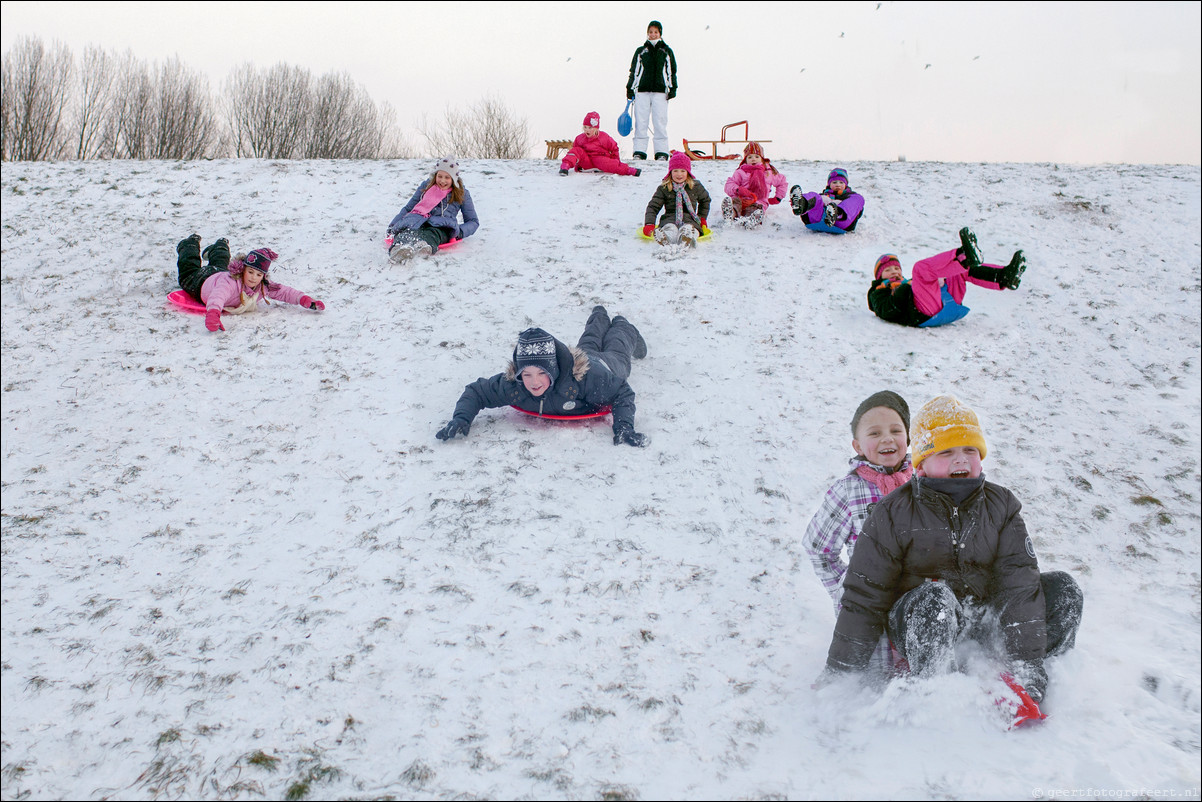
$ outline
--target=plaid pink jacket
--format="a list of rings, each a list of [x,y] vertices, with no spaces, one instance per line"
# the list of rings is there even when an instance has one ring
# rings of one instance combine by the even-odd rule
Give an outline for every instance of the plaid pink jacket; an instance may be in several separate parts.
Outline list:
[[[834,601],[837,609],[842,592],[842,583],[848,564],[841,554],[845,546],[849,560],[862,527],[873,505],[884,497],[877,487],[857,474],[856,469],[862,465],[885,472],[858,456],[849,461],[850,471],[831,486],[826,493],[819,509],[809,523],[804,538],[804,546],[811,559],[816,574]],[[909,470],[911,463],[908,454],[899,470]]]

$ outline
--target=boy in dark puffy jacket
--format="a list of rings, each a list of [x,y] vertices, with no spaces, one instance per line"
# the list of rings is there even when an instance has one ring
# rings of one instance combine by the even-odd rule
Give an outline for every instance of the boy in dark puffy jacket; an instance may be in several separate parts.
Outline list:
[[[576,347],[571,348],[538,327],[521,331],[510,363],[504,372],[487,379],[481,378],[466,386],[456,406],[451,420],[435,434],[438,440],[447,440],[469,433],[472,422],[481,409],[514,406],[540,416],[578,416],[591,414],[610,406],[613,419],[613,443],[645,447],[650,438],[634,430],[635,395],[626,380],[631,372],[631,359],[644,359],[647,354],[646,343],[637,328],[622,316],[610,317],[603,306],[595,306]]]
[[[1037,702],[1043,700],[1048,680],[1043,664],[1045,657],[1062,654],[1074,645],[1083,605],[1081,589],[1065,572],[1040,573],[1033,545],[1020,513],[1021,505],[1009,490],[984,479],[980,465],[988,450],[976,414],[952,396],[941,396],[925,404],[912,423],[914,478],[877,504],[864,525],[844,579],[842,603],[828,655],[827,672],[863,672],[883,630],[913,673],[922,676],[954,669],[956,644],[963,639],[989,640],[994,635],[1010,671]]]

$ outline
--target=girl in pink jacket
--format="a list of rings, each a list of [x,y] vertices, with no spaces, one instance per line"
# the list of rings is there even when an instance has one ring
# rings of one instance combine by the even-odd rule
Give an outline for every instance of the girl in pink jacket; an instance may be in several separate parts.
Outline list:
[[[620,160],[618,145],[612,137],[599,129],[599,113],[590,111],[583,120],[583,131],[575,139],[571,148],[561,162],[559,174],[564,177],[573,169],[577,171],[595,169],[612,174],[638,176],[641,171],[626,164]]]
[[[739,167],[724,185],[727,197],[723,199],[722,210],[723,218],[729,223],[737,220],[747,228],[762,225],[765,212],[769,206],[779,204],[787,195],[788,185],[785,176],[778,171],[765,156],[759,143],[751,142],[745,147],[743,159]]]
[[[268,280],[267,275],[272,262],[279,257],[274,251],[264,248],[254,250],[247,254],[240,254],[231,261],[227,239],[221,238],[201,252],[199,235],[194,234],[177,244],[177,265],[180,288],[206,306],[205,325],[209,331],[226,330],[221,321],[222,311],[238,314],[254,311],[261,299],[268,306],[272,300],[298,305],[316,311],[322,311],[325,307],[323,303],[293,288]],[[208,265],[202,264],[202,258],[208,260]]]

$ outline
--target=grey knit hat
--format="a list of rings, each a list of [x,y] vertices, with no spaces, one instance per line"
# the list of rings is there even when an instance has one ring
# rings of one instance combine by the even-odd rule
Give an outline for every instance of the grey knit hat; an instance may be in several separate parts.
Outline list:
[[[860,403],[856,410],[851,422],[851,431],[854,437],[860,419],[870,410],[877,407],[883,407],[891,409],[897,413],[901,419],[906,430],[908,438],[910,425],[910,414],[908,406],[904,399],[896,393],[891,391],[880,391],[873,394]]]

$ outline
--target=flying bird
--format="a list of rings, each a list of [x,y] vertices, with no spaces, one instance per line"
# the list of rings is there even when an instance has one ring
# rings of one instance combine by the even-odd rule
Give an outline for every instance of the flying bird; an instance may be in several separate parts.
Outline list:
[[[928,69],[933,65],[929,63],[925,65],[924,69]]]
[[[978,55],[971,60],[975,61],[980,59],[980,56]]]
[[[878,11],[880,10],[883,4],[883,2],[877,4],[876,9]]]
[[[844,38],[845,37],[845,33],[843,32],[840,33],[840,38]]]

